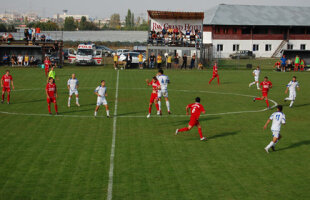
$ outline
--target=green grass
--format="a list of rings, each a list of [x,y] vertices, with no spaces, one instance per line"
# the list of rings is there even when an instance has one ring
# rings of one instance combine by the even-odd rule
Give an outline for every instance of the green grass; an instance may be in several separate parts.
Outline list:
[[[287,118],[287,125],[282,127],[283,139],[276,145],[277,151],[267,155],[263,148],[271,141],[270,129],[263,131],[263,125],[273,111],[224,115],[212,115],[202,116],[200,120],[202,126],[203,134],[210,139],[205,142],[200,142],[196,127],[189,132],[174,136],[175,129],[187,126],[188,118],[175,115],[184,115],[186,105],[192,102],[196,96],[200,96],[208,114],[242,111],[262,110],[266,107],[265,102],[260,101],[253,103],[250,97],[218,93],[231,93],[255,96],[260,94],[255,87],[248,88],[248,83],[252,81],[251,70],[227,70],[219,70],[222,85],[217,86],[215,81],[211,86],[207,84],[213,71],[165,71],[170,78],[169,95],[173,116],[167,116],[165,104],[163,106],[163,117],[156,117],[154,107],[152,118],[146,119],[148,105],[151,89],[146,86],[145,79],[150,78],[157,72],[153,70],[128,70],[119,72],[119,84],[118,115],[116,127],[116,138],[113,195],[113,199],[256,199],[309,199],[310,137],[309,132],[310,110],[309,95],[310,97],[309,73],[294,73],[300,82],[301,88],[293,108],[288,108],[289,103],[285,103],[284,112]],[[96,97],[92,92],[102,79],[106,79],[108,90],[108,101],[112,115],[114,110],[116,79],[117,72],[110,67],[68,67],[57,69],[59,94],[58,101],[60,116],[45,116],[47,109],[44,88],[46,81],[43,69],[27,69],[15,68],[11,69],[16,89],[12,94],[12,105],[0,104],[0,112],[32,114],[44,114],[41,116],[15,115],[0,113],[0,200],[53,199],[106,199],[109,176],[110,155],[113,129],[113,118],[108,119],[104,117],[92,118]],[[269,97],[279,103],[283,103],[285,86],[290,80],[293,73],[277,73],[270,70],[263,70],[261,76],[268,75],[274,86]],[[81,86],[79,90],[81,107],[66,108],[67,97],[66,82],[72,72],[77,74]],[[98,115],[105,116],[104,108],[100,108]],[[0,68],[1,75],[6,68]]]

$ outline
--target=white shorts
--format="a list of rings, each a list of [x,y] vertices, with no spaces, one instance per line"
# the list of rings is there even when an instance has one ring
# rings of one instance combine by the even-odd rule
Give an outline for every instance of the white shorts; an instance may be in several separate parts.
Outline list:
[[[273,132],[273,137],[278,138],[280,137],[280,132],[276,131]]]
[[[168,98],[168,91],[166,90],[159,90],[158,93],[158,98],[159,98],[163,97]]]
[[[97,99],[97,104],[96,105],[98,106],[103,105],[107,105],[107,102],[105,98],[99,97]]]
[[[255,82],[259,82],[259,77],[254,77]]]
[[[76,89],[72,90],[71,88],[69,91],[69,95],[72,96],[73,94],[78,95],[78,90]]]
[[[289,98],[293,100],[294,101],[296,97],[296,91],[290,91],[289,94]]]

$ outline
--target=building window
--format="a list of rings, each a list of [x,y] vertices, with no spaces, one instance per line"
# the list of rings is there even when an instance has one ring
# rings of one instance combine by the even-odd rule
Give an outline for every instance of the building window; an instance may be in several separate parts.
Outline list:
[[[272,48],[271,44],[266,44],[265,47],[265,51],[271,51],[272,49]]]
[[[292,50],[293,48],[293,44],[287,44],[287,48],[288,50]]]
[[[233,51],[239,51],[239,44],[233,44]]]
[[[224,30],[224,34],[228,34],[228,28],[224,28],[223,32]]]
[[[237,34],[237,28],[233,28],[233,33],[236,34]]]
[[[223,51],[223,44],[219,44],[218,43],[217,48],[218,53],[219,51]]]
[[[300,46],[300,50],[306,50],[306,44],[301,44]]]
[[[257,44],[253,44],[253,51],[259,51],[259,45]]]
[[[215,33],[219,34],[220,32],[220,28],[216,28],[215,31]]]

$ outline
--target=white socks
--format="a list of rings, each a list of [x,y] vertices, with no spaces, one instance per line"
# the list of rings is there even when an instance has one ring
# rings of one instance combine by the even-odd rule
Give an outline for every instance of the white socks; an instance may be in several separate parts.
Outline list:
[[[170,105],[169,101],[166,101],[166,104],[168,112],[170,112]]]
[[[253,82],[249,84],[250,87],[256,83],[254,82]]]
[[[288,107],[292,107],[294,102],[295,101],[291,101],[290,106]]]
[[[107,116],[111,116],[109,114],[109,110],[106,110]]]
[[[272,141],[266,146],[266,149],[270,149],[273,145],[274,146],[275,143]]]
[[[95,111],[94,114],[95,118],[97,115],[97,111]]]
[[[76,98],[76,104],[79,104],[79,98]]]
[[[68,105],[70,105],[71,99],[71,97],[69,97],[68,100]]]
[[[159,110],[161,110],[161,101],[158,101]]]
[[[261,89],[259,87],[259,83],[256,83],[257,87],[257,89]]]

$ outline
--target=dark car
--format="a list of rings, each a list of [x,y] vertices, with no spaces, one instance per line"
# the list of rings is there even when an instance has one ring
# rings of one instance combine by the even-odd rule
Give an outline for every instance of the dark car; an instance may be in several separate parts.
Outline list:
[[[102,55],[106,57],[112,56],[115,52],[116,51],[105,46],[101,45],[102,46],[98,46],[95,48],[103,50],[102,51]]]
[[[235,59],[250,59],[255,58],[255,54],[252,53],[254,52],[247,50],[242,50],[235,53],[231,54],[230,53],[230,58]]]

